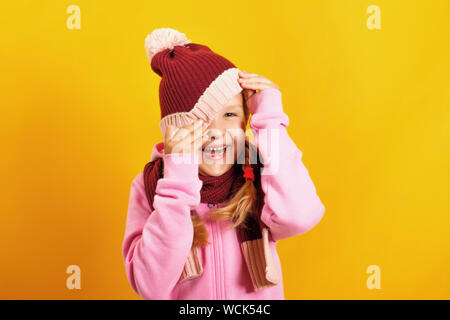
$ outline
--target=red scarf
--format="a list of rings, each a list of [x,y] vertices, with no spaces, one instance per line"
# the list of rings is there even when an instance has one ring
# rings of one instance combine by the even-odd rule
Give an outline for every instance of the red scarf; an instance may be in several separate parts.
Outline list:
[[[245,182],[242,172],[241,166],[236,164],[222,175],[218,176],[206,176],[199,174],[199,178],[203,183],[200,193],[201,195],[201,203],[221,203],[225,201],[237,192],[242,186]]]

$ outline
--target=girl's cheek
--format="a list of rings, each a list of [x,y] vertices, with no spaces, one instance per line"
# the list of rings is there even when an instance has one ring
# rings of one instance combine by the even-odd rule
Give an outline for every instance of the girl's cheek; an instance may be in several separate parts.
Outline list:
[[[235,155],[239,154],[243,149],[245,146],[245,132],[242,132],[242,134],[233,137],[234,145],[234,149]]]

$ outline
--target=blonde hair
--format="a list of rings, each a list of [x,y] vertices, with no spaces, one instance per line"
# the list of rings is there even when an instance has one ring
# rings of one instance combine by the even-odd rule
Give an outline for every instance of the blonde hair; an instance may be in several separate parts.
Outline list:
[[[230,229],[235,228],[245,223],[248,214],[257,214],[256,209],[257,191],[253,181],[247,179],[244,184],[228,202],[224,207],[218,208],[210,213],[210,219],[218,221],[229,220],[233,222],[233,224]],[[209,244],[207,231],[203,221],[198,216],[198,215],[191,211],[191,218],[194,230],[193,247],[202,246],[206,246]],[[243,151],[245,154],[245,160],[242,165],[242,173],[247,168],[251,166],[249,159],[250,155],[250,148],[249,141],[245,138],[245,147]],[[245,120],[245,125],[247,125],[249,117],[249,112],[244,95],[243,97]]]

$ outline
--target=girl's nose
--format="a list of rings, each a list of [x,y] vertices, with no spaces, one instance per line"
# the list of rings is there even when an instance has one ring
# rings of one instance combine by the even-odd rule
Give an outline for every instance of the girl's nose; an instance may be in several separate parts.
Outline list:
[[[208,139],[213,140],[221,138],[223,135],[223,131],[216,128],[207,128],[206,131],[206,137],[207,135]]]

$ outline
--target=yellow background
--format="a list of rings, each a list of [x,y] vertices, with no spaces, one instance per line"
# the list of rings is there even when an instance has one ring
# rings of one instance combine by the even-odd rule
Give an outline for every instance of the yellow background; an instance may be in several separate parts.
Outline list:
[[[144,39],[154,28],[169,27],[182,31],[193,42],[205,44],[243,69],[269,78],[281,87],[285,112],[290,116],[289,134],[303,152],[303,158],[326,209],[325,217],[314,229],[300,236],[281,241],[277,245],[283,268],[286,299],[450,299],[450,221],[448,201],[450,151],[450,2],[446,0],[420,1],[345,0],[333,1],[77,1],[2,1],[0,68],[2,154],[0,166],[1,177],[1,238],[0,299],[139,299],[127,281],[121,253],[131,181],[149,160],[153,144],[160,141],[158,87],[160,79],[150,68],[144,49]],[[67,290],[66,285],[66,268],[73,264],[81,266],[81,290]],[[73,3],[81,8],[81,30],[68,30],[66,8]],[[368,30],[366,8],[373,3],[381,8],[381,30]],[[381,271],[381,289],[369,290],[366,285],[369,265],[378,265]]]

